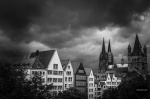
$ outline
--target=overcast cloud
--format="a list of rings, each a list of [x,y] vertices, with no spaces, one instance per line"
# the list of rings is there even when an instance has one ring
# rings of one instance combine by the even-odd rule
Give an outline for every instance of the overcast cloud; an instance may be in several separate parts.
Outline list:
[[[150,28],[150,13],[149,9],[150,5],[150,0],[20,0],[0,0],[0,55],[3,59],[3,57],[15,58],[22,57],[28,57],[31,52],[37,50],[43,51],[41,50],[58,49],[61,59],[67,59],[83,61],[86,66],[84,67],[91,67],[96,70],[98,67],[98,58],[101,51],[102,38],[105,38],[106,48],[107,49],[109,38],[111,41],[111,45],[113,53],[115,58],[115,62],[119,62],[122,53],[126,59],[127,51],[127,47],[129,43],[133,47],[136,32],[139,36],[140,41],[142,45],[146,44],[148,48],[148,60],[150,55]]]

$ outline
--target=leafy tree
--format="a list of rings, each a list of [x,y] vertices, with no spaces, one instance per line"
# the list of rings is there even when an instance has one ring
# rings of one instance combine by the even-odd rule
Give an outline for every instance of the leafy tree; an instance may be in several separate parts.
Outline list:
[[[117,93],[118,95],[117,90],[116,88],[108,88],[110,89],[105,90],[102,96],[103,98],[101,99],[118,99],[118,97]]]
[[[12,67],[12,65],[5,60],[4,60],[0,62],[0,69],[1,67],[0,72],[0,99],[45,99],[49,97],[50,97],[49,92],[49,91],[52,87],[52,85],[42,85],[42,80],[40,75],[38,74],[35,75],[32,79],[33,80],[29,80],[25,79],[26,76],[25,69],[19,68],[15,69],[17,68]]]
[[[75,88],[72,87],[62,92],[59,92],[57,96],[54,97],[54,99],[87,99],[87,94],[85,93],[80,92],[80,91]]]
[[[138,76],[130,80],[124,80],[117,88],[113,89],[108,89],[106,92],[105,90],[102,96],[102,99],[114,99],[112,98],[117,99],[150,99],[150,75],[144,76],[142,75],[138,75]]]

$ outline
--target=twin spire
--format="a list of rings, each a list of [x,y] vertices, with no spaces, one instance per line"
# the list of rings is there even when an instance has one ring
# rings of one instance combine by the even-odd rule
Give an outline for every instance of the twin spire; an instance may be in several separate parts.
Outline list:
[[[103,37],[103,42],[102,49],[102,53],[106,53],[105,46],[105,42]],[[111,49],[110,40],[109,38],[108,48],[108,52],[111,52]]]

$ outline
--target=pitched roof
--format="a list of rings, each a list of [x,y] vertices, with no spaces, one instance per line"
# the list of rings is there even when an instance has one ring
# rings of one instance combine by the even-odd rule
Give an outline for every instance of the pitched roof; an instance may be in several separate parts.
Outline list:
[[[73,71],[75,74],[77,70],[81,63],[82,62],[71,62],[73,69]]]
[[[86,73],[86,75],[88,75],[89,76],[91,72],[92,69],[90,68],[84,68]]]
[[[69,60],[61,60],[61,65],[62,63],[63,70],[65,70],[69,62]]]
[[[46,68],[47,68],[50,61],[51,61],[52,57],[54,54],[55,50],[49,50],[47,51],[42,51],[38,53],[38,55],[37,54],[36,52],[31,53],[31,56],[30,54],[29,58],[33,58],[38,56],[40,58],[39,59],[44,66]]]
[[[20,59],[15,62],[14,62],[13,66],[16,67],[18,66],[24,68],[39,68],[43,69],[44,67],[40,61],[39,61],[37,57],[35,58],[30,58]],[[35,64],[36,61],[39,65]]]
[[[112,70],[117,72],[117,73],[121,72],[119,73],[128,73],[128,67],[123,67],[125,68],[113,68]]]

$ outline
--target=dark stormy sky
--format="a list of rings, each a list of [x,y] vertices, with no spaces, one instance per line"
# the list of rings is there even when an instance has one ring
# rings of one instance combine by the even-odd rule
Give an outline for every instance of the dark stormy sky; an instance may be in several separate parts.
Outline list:
[[[98,68],[98,58],[101,50],[102,38],[105,38],[106,48],[107,49],[108,41],[110,38],[111,42],[112,51],[115,58],[115,62],[119,62],[122,55],[122,53],[126,59],[127,51],[127,47],[130,43],[133,49],[135,34],[138,34],[140,41],[142,45],[146,44],[148,48],[148,59],[150,59],[150,27],[150,0],[0,0],[0,56],[3,57],[11,58],[28,57],[30,53],[38,49],[40,51],[52,49],[57,49],[61,58],[62,59],[81,60],[85,65],[85,67],[91,67],[94,69]]]

